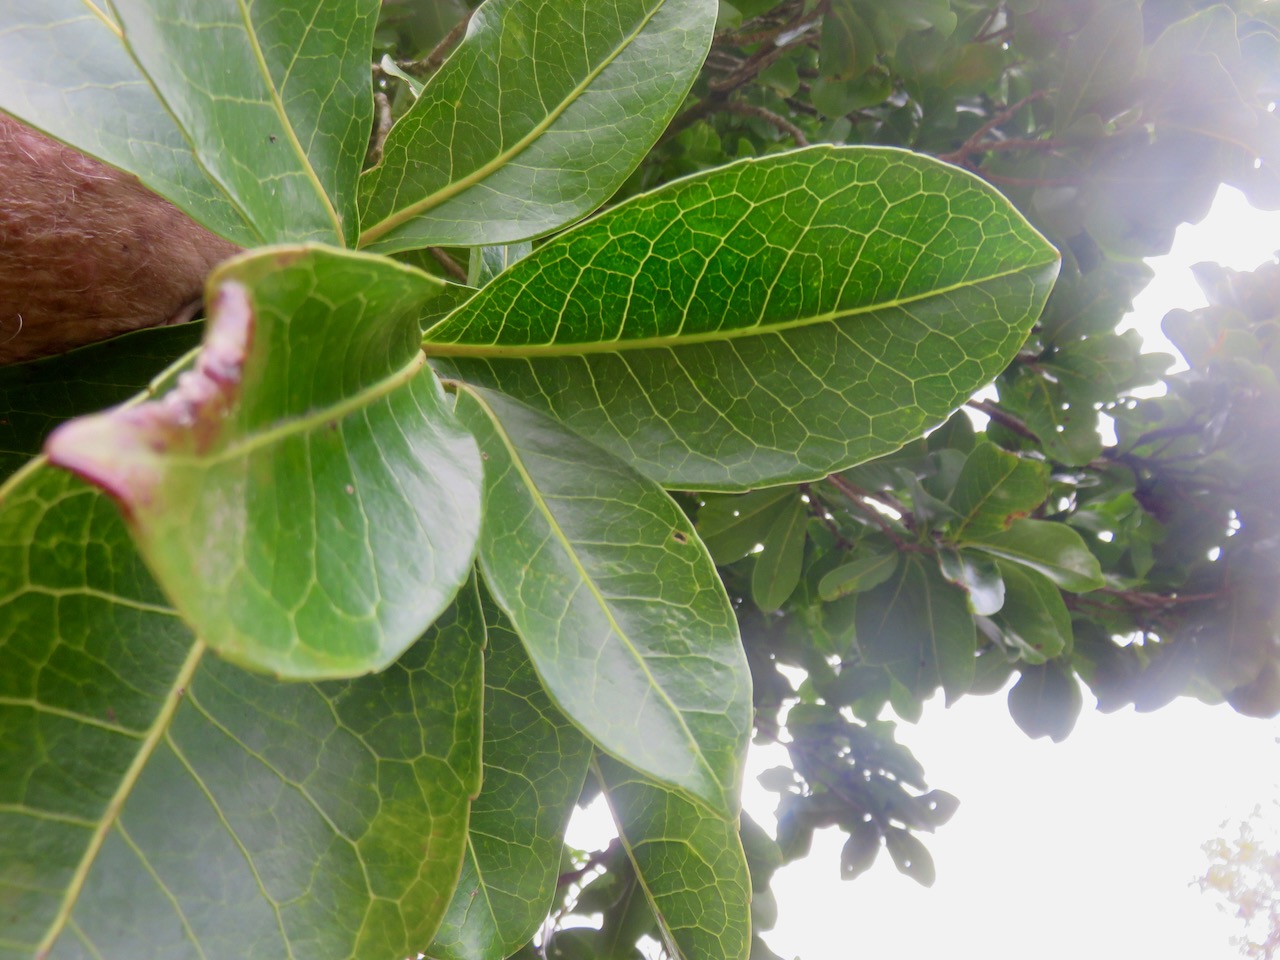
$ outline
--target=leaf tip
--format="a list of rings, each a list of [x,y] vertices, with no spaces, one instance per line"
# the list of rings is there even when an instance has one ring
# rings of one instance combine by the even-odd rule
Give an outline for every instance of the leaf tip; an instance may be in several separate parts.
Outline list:
[[[158,458],[177,446],[200,453],[209,448],[221,430],[221,424],[238,399],[246,357],[252,337],[254,318],[248,291],[238,283],[226,282],[217,289],[210,310],[210,323],[202,348],[192,368],[179,376],[175,387],[160,399],[71,420],[57,428],[45,442],[45,451],[51,463],[77,475],[113,496],[127,513],[148,504],[163,472]]]

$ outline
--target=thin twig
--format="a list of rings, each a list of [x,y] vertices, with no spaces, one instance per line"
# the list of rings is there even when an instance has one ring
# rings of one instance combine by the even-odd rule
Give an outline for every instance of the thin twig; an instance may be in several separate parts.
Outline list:
[[[375,116],[375,124],[372,131],[364,165],[365,169],[375,167],[382,159],[385,142],[393,124],[392,114],[389,99],[384,92],[379,91],[374,94]]]
[[[1000,424],[1019,436],[1037,443],[1042,442],[1039,436],[1024,423],[1021,419],[988,400],[968,400],[965,405],[986,415],[992,420]]]
[[[802,130],[789,120],[763,107],[737,101],[728,101],[722,104],[721,109],[744,116],[754,117],[765,121],[784,133],[792,137],[797,146],[804,147],[810,144]]]
[[[466,285],[468,279],[467,272],[459,263],[442,248],[433,246],[426,249],[455,280]]]
[[[862,513],[878,526],[882,533],[893,542],[899,550],[920,552],[926,548],[904,541],[884,516],[867,502],[873,500],[889,505],[886,501],[893,498],[886,497],[883,501],[856,486],[838,474],[831,474],[825,479],[835,487]],[[901,504],[892,507],[905,518],[908,514]]]
[[[961,165],[967,165],[968,157],[975,153],[987,152],[984,143],[993,131],[1011,119],[1026,106],[1042,99],[1048,95],[1050,91],[1042,89],[1033,92],[995,114],[964,141],[958,149],[949,153],[939,155],[940,159]]]
[[[406,72],[416,77],[424,77],[434,73],[438,69],[465,32],[476,10],[470,10],[463,17],[439,42],[425,57],[417,61],[401,63],[398,65]]]

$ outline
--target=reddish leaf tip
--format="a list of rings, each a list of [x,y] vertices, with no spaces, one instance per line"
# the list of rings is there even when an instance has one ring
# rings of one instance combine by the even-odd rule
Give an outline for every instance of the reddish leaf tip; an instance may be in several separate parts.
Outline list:
[[[213,299],[204,344],[192,368],[179,376],[173,389],[157,400],[72,420],[58,427],[45,442],[45,451],[51,463],[72,472],[109,493],[130,516],[136,507],[148,505],[162,473],[159,456],[177,447],[199,454],[207,451],[221,430],[222,423],[238,398],[243,369],[252,336],[254,317],[248,292],[240,283],[226,282],[219,287]]]

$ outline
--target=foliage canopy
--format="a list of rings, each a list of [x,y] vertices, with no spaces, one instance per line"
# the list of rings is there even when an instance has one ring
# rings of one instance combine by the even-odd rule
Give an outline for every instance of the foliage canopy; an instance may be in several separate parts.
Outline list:
[[[1275,476],[1280,382],[1280,266],[1245,275],[1204,267],[1209,308],[1165,319],[1187,370],[1115,328],[1177,224],[1200,217],[1222,182],[1280,207],[1280,11],[1263,3],[1174,0],[737,0],[489,0],[472,12],[455,0],[225,0],[189,5],[178,20],[162,0],[39,0],[0,10],[0,110],[127,173],[244,251],[209,276],[206,323],[147,330],[0,374],[0,957],[89,957],[624,958],[651,934],[676,958],[769,958],[770,874],[828,824],[847,831],[841,873],[855,878],[885,849],[900,870],[927,885],[935,869],[920,836],[947,821],[956,799],[928,787],[885,712],[910,720],[939,688],[947,699],[1008,689],[1012,718],[1032,736],[1066,737],[1090,687],[1101,707],[1153,709],[1185,693],[1265,716],[1280,711],[1280,516],[1254,478]],[[737,811],[744,753],[751,735],[786,741],[793,763],[768,775],[781,800],[776,838]],[[608,796],[620,842],[595,855],[563,848],[568,814],[600,790]],[[568,911],[603,914],[602,929],[558,929]],[[963,404],[990,417],[978,431]]]

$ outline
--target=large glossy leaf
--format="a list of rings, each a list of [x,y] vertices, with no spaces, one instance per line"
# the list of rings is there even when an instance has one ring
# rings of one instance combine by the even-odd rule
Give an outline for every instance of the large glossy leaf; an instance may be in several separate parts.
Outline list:
[[[546,918],[556,891],[565,827],[583,785],[592,746],[550,702],[511,625],[488,598],[484,605],[488,641],[485,653],[485,709],[483,755],[483,789],[472,805],[467,853],[454,896],[438,934],[426,954],[432,960],[489,960],[510,956],[533,937]]]
[[[0,368],[0,482],[40,451],[49,432],[63,421],[132,399],[172,362],[198,345],[202,332],[202,325],[193,323],[147,329],[59,356]]]
[[[497,388],[552,415],[666,485],[699,489],[733,489],[816,477],[894,449],[940,420],[1011,359],[1039,313],[1057,270],[1057,254],[996,191],[963,171],[924,157],[892,149],[821,146],[722,167],[633,199],[543,245],[426,333],[427,351],[450,377]]]
[[[941,684],[950,702],[968,690],[975,671],[976,631],[963,591],[944,581],[935,564],[914,553],[905,557],[894,577],[868,593],[859,595],[856,616],[856,642],[867,662],[886,666],[898,681],[918,696],[927,696]]]
[[[129,49],[194,152],[197,161],[266,243],[316,240],[353,245],[359,228],[356,200],[357,180],[367,145],[373,110],[369,57],[380,3],[376,0],[274,0],[270,3],[222,0],[111,0]]]
[[[751,723],[750,679],[733,612],[712,562],[682,511],[657,485],[548,418],[491,391],[469,388],[459,391],[458,414],[477,439],[485,461],[485,512],[478,557],[487,583],[520,634],[546,689],[564,713],[604,750],[656,778],[700,798],[726,818],[735,816],[742,759]]]
[[[102,494],[63,472],[30,468],[0,491],[0,781],[0,956],[115,960],[240,960],[245,957],[323,956],[394,960],[413,955],[428,942],[451,894],[465,844],[468,797],[478,789],[483,626],[473,590],[394,666],[378,676],[316,685],[283,683],[240,670],[219,660],[184,626],[148,575],[116,511]]]
[[[162,399],[65,424],[47,442],[52,461],[98,483],[117,500],[157,580],[207,644],[236,662],[298,678],[349,676],[381,668],[398,657],[446,606],[469,573],[479,524],[481,466],[475,444],[454,418],[418,347],[417,313],[441,286],[433,278],[380,258],[320,248],[277,248],[233,261],[215,273],[209,334],[194,368]]]
[[[1099,563],[1074,529],[1062,523],[1017,518],[1005,530],[986,532],[973,536],[969,546],[996,556],[1022,564],[1042,574],[1062,589],[1075,592],[1086,592],[1105,585]]]
[[[750,878],[735,819],[726,820],[692,800],[671,791],[602,756],[595,763],[623,843],[655,915],[668,950],[675,960],[746,960],[750,949]]]
[[[78,0],[8,0],[0,6],[0,109],[121,170],[136,175],[146,186],[168,199],[212,231],[245,246],[262,242],[265,236],[206,174],[181,131],[122,43],[119,26],[104,10],[105,4]]]
[[[503,244],[544,234],[584,216],[608,199],[650,148],[682,102],[708,50],[718,10],[713,0],[557,0],[489,0],[472,16],[466,38],[387,137],[381,164],[361,178],[362,246],[386,252],[431,244],[460,245]]]

